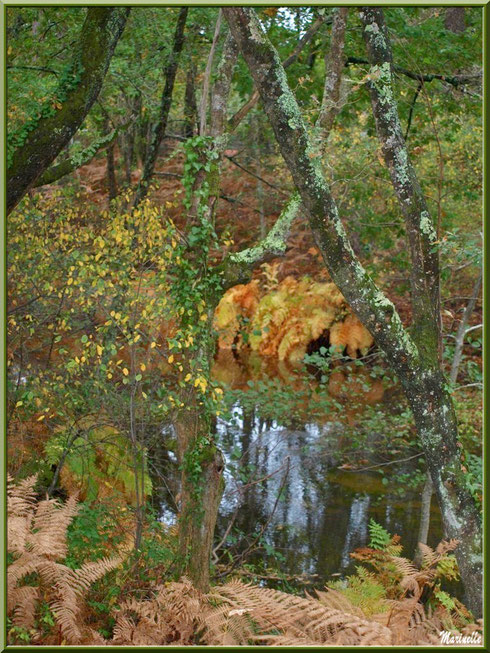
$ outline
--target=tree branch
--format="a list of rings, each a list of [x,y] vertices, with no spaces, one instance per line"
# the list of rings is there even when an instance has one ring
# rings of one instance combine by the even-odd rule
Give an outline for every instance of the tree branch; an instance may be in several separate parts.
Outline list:
[[[418,82],[431,82],[434,80],[439,80],[449,84],[456,88],[477,80],[481,78],[480,74],[465,74],[450,76],[439,74],[424,74],[411,71],[397,65],[393,65],[393,70],[398,73]],[[365,59],[351,56],[346,59],[345,64],[346,66],[359,64],[362,65],[370,65],[369,61]]]
[[[301,205],[301,199],[298,194],[294,194],[289,200],[266,237],[256,245],[236,253],[228,255],[220,265],[223,273],[223,286],[225,290],[240,283],[248,282],[254,268],[262,263],[284,254],[287,247],[287,240],[292,224],[297,216]]]
[[[49,168],[33,185],[34,188],[53,183],[63,177],[91,161],[97,152],[113,143],[117,135],[118,131],[114,130],[95,141],[87,148],[78,154],[67,159],[56,165]]]
[[[59,73],[53,69],[45,67],[40,66],[20,65],[7,65],[7,70],[16,69],[28,70],[33,71],[40,72],[44,72],[52,74],[58,77]]]

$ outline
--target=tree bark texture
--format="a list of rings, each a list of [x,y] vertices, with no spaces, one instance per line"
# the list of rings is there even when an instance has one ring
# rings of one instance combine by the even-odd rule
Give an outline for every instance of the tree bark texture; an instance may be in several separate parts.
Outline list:
[[[184,32],[188,11],[188,7],[181,7],[175,29],[172,49],[165,70],[165,84],[161,99],[160,114],[157,122],[154,126],[150,141],[147,146],[145,152],[145,157],[142,176],[136,190],[134,201],[136,207],[147,194],[150,182],[154,171],[159,149],[166,132],[169,114],[172,102],[173,91],[180,55],[184,42]]]
[[[115,48],[125,26],[130,9],[126,7],[115,8],[107,7],[89,7],[70,66],[64,73],[57,89],[51,99],[40,107],[39,113],[26,122],[20,129],[8,136],[10,152],[7,173],[7,210],[9,214],[27,191],[48,168],[80,127],[98,95]]]
[[[345,65],[344,58],[345,31],[348,12],[348,7],[341,7],[336,10],[332,25],[331,40],[330,47],[325,56],[325,66],[326,72],[322,105],[318,119],[318,124],[328,135],[331,130],[334,121],[340,109],[340,90],[342,71]]]
[[[457,556],[469,606],[476,616],[481,615],[482,583],[481,526],[479,516],[471,495],[465,484],[457,438],[456,416],[443,374],[433,361],[438,359],[437,351],[428,352],[426,343],[421,343],[422,354],[405,329],[394,306],[379,289],[357,259],[351,247],[329,187],[324,178],[316,151],[312,148],[299,107],[289,87],[285,73],[277,53],[267,38],[254,11],[250,8],[226,7],[223,11],[242,54],[250,70],[282,153],[309,217],[310,226],[329,273],[355,313],[372,334],[377,344],[386,354],[403,387],[411,408],[441,509],[446,537],[460,539]],[[434,339],[434,305],[425,304],[427,313],[421,315],[422,325],[415,325],[419,334],[426,329],[431,336],[431,346],[438,346]],[[421,269],[433,276],[435,272],[432,252],[426,250],[423,235],[416,238],[427,255],[427,262],[418,251],[414,267],[420,259]],[[417,279],[417,289],[426,290],[429,297],[434,297],[432,288],[423,280]],[[405,179],[401,179],[395,189],[403,198],[407,199]],[[419,215],[419,230],[428,229],[421,204]],[[411,168],[405,162],[404,169],[411,183]],[[404,162],[394,162],[394,168]]]
[[[363,27],[363,34],[371,66],[368,84],[378,137],[395,192],[404,217],[411,260],[411,297],[414,331],[413,336],[422,357],[430,364],[438,366],[441,350],[441,333],[439,263],[439,255],[436,243],[437,237],[419,181],[409,158],[398,114],[397,104],[393,94],[392,71],[392,52],[381,8],[364,7],[359,13]]]

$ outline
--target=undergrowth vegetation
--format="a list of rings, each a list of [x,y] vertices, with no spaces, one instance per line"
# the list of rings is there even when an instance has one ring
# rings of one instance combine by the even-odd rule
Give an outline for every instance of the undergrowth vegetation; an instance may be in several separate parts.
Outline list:
[[[402,549],[397,536],[391,537],[378,523],[370,523],[371,545],[355,551],[352,556],[361,562],[355,575],[303,597],[234,580],[213,586],[207,595],[195,589],[187,579],[173,580],[170,574],[162,578],[161,568],[154,568],[154,581],[137,585],[138,560],[132,559],[127,544],[116,544],[118,555],[80,562],[78,567],[67,566],[70,558],[68,528],[79,510],[75,496],[64,503],[48,499],[36,500],[36,477],[31,477],[17,483],[10,480],[8,491],[9,543],[8,588],[9,644],[114,645],[136,646],[175,645],[407,645],[438,644],[441,629],[469,635],[482,630],[461,603],[440,588],[440,579],[457,577],[457,565],[451,553],[457,546],[457,541],[441,542],[435,550],[422,544],[422,562],[420,568],[401,556]],[[111,575],[119,589],[114,593],[112,585],[103,585],[104,576]]]

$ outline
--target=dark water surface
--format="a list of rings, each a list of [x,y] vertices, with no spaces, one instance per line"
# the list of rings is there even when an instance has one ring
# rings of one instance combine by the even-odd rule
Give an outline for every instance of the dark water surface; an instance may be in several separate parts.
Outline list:
[[[420,491],[407,490],[400,496],[396,474],[415,472],[418,459],[386,467],[387,485],[383,484],[381,475],[375,471],[351,471],[339,468],[338,448],[340,423],[324,424],[307,423],[293,430],[245,416],[239,406],[235,406],[235,423],[220,423],[219,428],[220,439],[227,463],[226,488],[220,511],[217,534],[224,533],[236,511],[235,524],[244,533],[258,533],[267,522],[263,535],[266,546],[252,555],[252,559],[269,561],[289,576],[305,576],[304,581],[320,587],[335,574],[345,575],[354,572],[354,564],[349,552],[369,542],[368,522],[372,518],[393,534],[401,535],[405,556],[412,557],[416,547],[420,516]],[[442,537],[441,518],[435,499],[432,500],[429,545],[436,545]],[[236,480],[239,470],[248,467],[253,473],[253,478],[265,480],[248,486]],[[280,559],[275,558],[273,550],[279,552]]]
[[[400,474],[411,475],[417,472],[418,458],[384,467],[385,484],[378,470],[375,452],[372,461],[366,461],[367,471],[352,471],[341,468],[340,442],[343,428],[339,423],[307,423],[293,429],[266,422],[256,416],[244,413],[240,405],[235,404],[233,421],[218,421],[219,442],[226,461],[225,487],[216,530],[216,544],[229,532],[226,542],[216,553],[215,560],[229,561],[225,549],[236,555],[251,548],[243,562],[260,563],[262,569],[272,568],[286,575],[294,586],[324,587],[325,583],[355,572],[355,563],[349,555],[355,548],[367,545],[369,541],[368,522],[372,518],[391,533],[400,535],[404,556],[412,558],[415,551],[420,518],[421,489],[401,488]],[[162,521],[175,523],[175,504],[172,498],[178,491],[178,472],[176,458],[171,454],[153,463],[159,466],[164,483],[154,478],[154,489],[160,500]],[[433,496],[428,544],[434,547],[443,537],[440,512]]]

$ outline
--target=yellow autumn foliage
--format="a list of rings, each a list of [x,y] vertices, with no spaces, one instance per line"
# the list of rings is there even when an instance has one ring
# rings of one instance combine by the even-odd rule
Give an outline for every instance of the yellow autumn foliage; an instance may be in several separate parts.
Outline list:
[[[290,276],[261,296],[258,281],[232,288],[225,293],[216,310],[214,324],[219,336],[220,349],[242,348],[247,346],[264,356],[275,356],[281,361],[298,362],[303,359],[309,343],[318,339],[325,331],[329,331],[330,343],[354,358],[360,350],[362,354],[373,344],[373,338],[355,316],[351,314],[343,296],[334,284],[314,282],[308,277],[297,279]],[[249,337],[243,337],[244,331]]]

